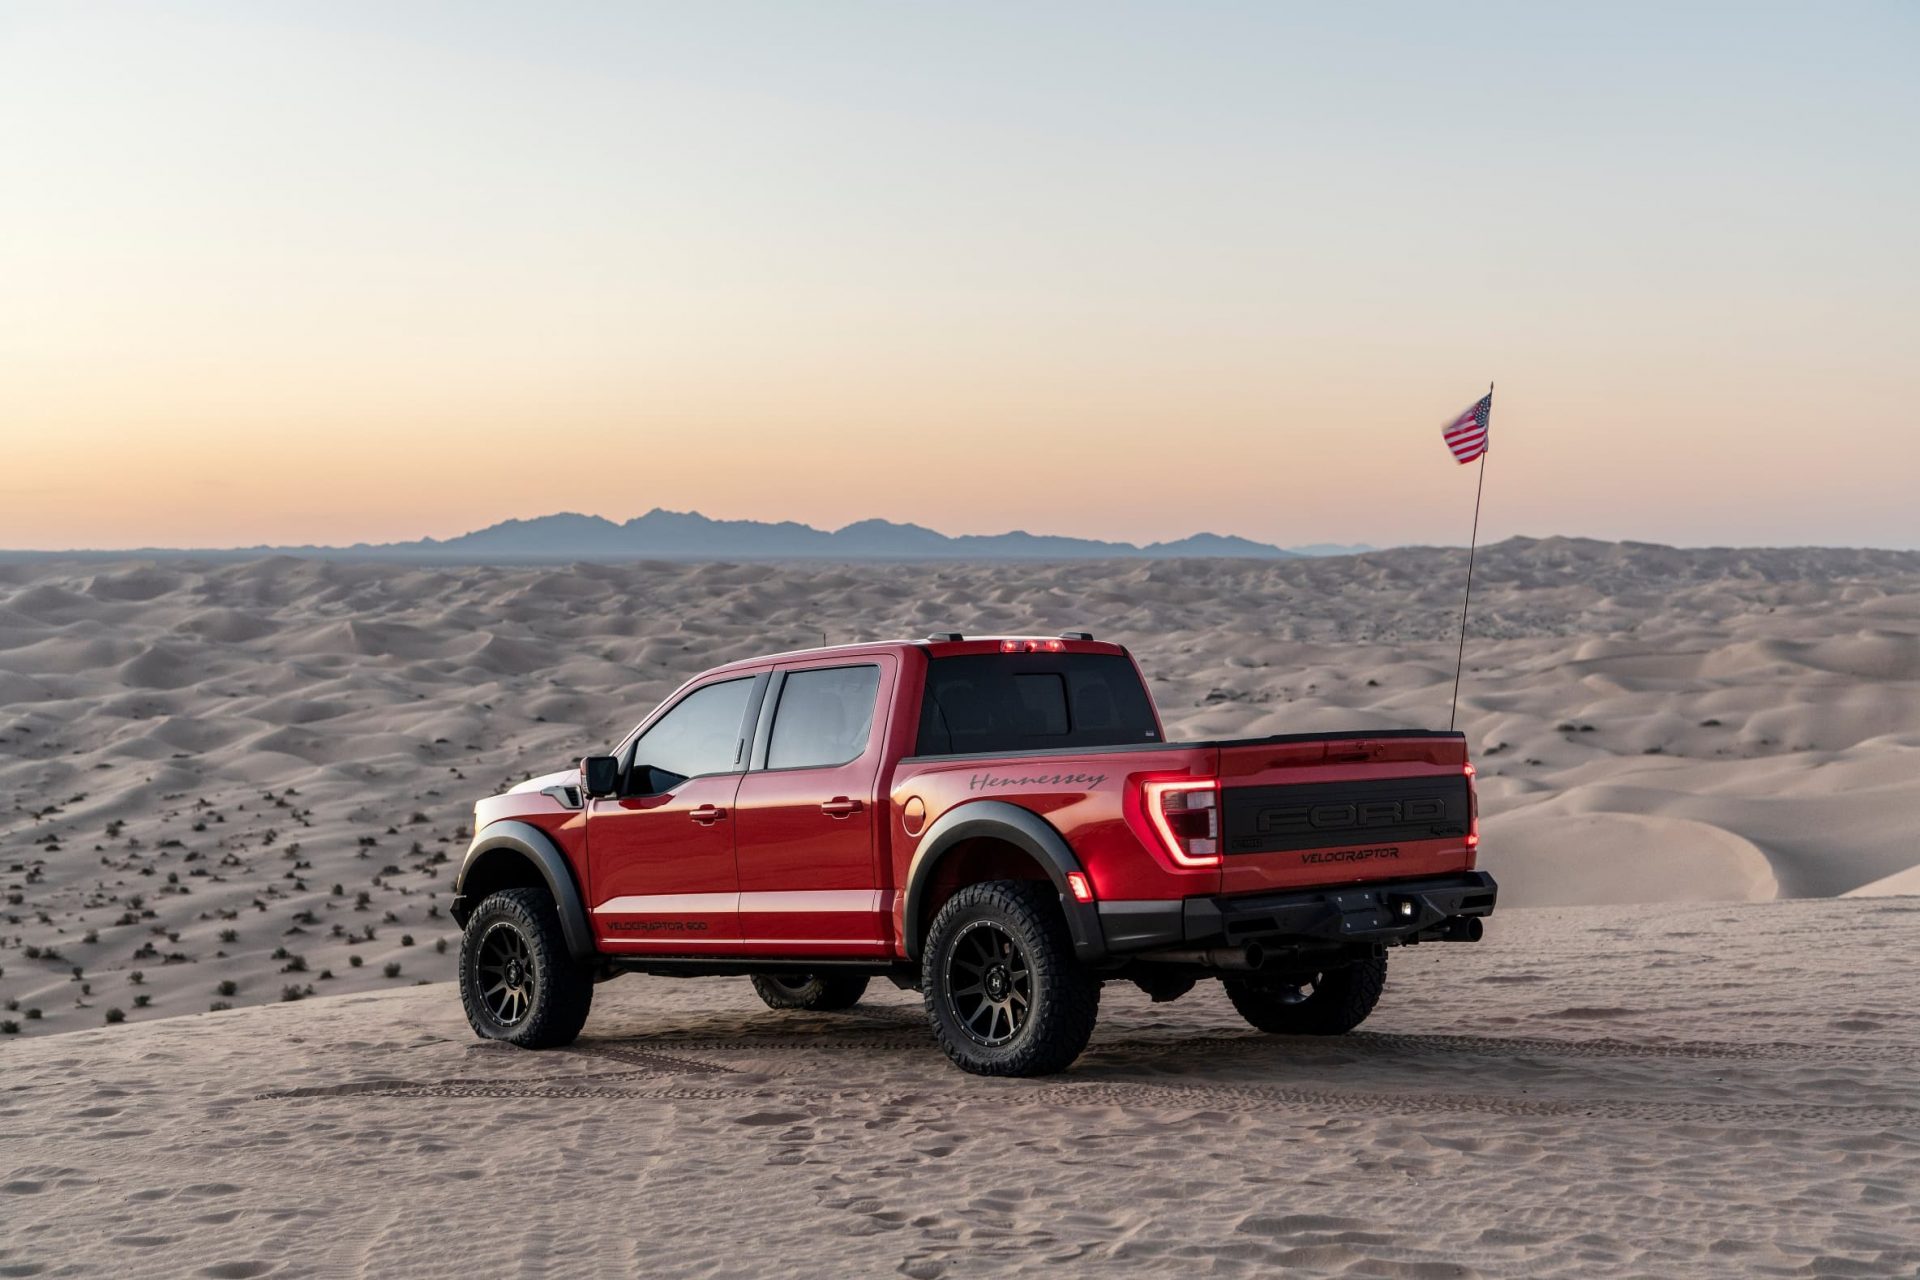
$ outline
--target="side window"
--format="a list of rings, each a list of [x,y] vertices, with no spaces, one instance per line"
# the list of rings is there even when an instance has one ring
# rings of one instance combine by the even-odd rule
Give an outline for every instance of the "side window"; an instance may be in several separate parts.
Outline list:
[[[651,770],[652,779],[636,776],[630,785],[634,791],[651,793],[665,790],[692,776],[728,772],[737,768],[745,714],[754,682],[751,676],[704,686],[687,695],[636,741],[632,763],[636,775],[643,769]]]
[[[821,767],[845,764],[859,757],[866,749],[875,713],[880,675],[878,666],[866,665],[787,672],[774,719],[767,752],[767,768]]]

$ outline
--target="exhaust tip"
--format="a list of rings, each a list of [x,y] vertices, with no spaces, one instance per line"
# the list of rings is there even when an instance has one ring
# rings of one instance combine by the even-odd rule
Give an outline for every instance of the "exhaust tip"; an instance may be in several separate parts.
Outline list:
[[[1259,943],[1255,942],[1247,944],[1244,950],[1244,956],[1246,964],[1249,969],[1257,969],[1263,967],[1267,957]]]

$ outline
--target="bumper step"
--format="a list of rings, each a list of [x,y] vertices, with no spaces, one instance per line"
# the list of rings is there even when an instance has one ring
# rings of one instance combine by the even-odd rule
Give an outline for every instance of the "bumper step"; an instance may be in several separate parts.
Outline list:
[[[1101,918],[1109,951],[1118,954],[1181,946],[1238,947],[1255,944],[1271,949],[1303,944],[1398,943],[1420,935],[1430,940],[1470,941],[1479,938],[1478,920],[1494,912],[1499,888],[1490,873],[1475,871],[1433,877],[1261,895],[1198,898],[1152,903],[1137,902],[1101,904]]]

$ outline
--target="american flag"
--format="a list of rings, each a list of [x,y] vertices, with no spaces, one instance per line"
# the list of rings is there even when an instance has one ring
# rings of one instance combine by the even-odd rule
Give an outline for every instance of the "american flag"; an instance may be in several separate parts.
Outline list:
[[[1489,423],[1492,393],[1490,392],[1461,415],[1443,428],[1443,439],[1458,463],[1465,464],[1478,459],[1488,451]]]

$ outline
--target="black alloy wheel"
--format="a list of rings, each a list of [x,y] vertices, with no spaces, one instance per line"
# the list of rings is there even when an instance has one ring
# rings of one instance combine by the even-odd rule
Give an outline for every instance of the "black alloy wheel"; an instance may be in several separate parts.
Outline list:
[[[863,973],[815,973],[754,974],[751,981],[758,995],[771,1009],[828,1012],[849,1009],[859,1002],[867,988],[870,979]]]
[[[1033,975],[1026,954],[1012,935],[991,920],[969,921],[955,940],[947,954],[945,992],[948,1005],[962,1031],[977,1044],[995,1049],[1012,1041],[1025,1026],[1033,1006]]]
[[[516,1026],[532,1009],[536,972],[532,948],[513,923],[506,920],[496,920],[488,926],[478,945],[477,967],[480,979],[479,997],[489,1014],[503,1027]]]

